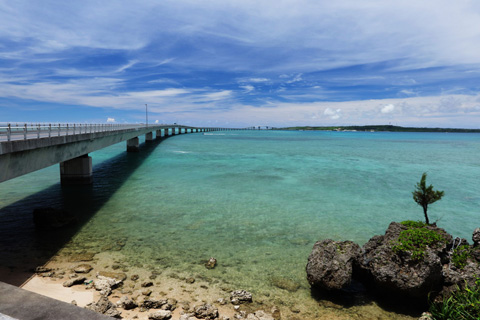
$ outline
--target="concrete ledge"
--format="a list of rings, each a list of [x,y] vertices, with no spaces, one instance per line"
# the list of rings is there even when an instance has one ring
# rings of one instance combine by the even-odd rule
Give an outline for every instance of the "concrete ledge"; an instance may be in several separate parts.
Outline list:
[[[22,320],[56,320],[60,319],[79,320],[89,319],[98,320],[107,320],[112,318],[101,314],[44,296],[1,282],[0,283],[0,319],[5,315],[4,319],[12,318]]]

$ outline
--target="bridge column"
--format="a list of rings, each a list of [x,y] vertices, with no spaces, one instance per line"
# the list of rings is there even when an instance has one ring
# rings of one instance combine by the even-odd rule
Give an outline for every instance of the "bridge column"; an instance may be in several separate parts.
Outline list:
[[[86,154],[85,155],[69,160],[60,163],[60,177],[62,185],[79,185],[90,184],[93,182],[92,167],[92,158]]]
[[[153,140],[153,132],[149,132],[145,134],[145,141],[148,142],[152,142]]]
[[[162,136],[161,130],[156,130],[156,139],[160,139]]]
[[[127,140],[127,152],[138,152],[139,150],[139,139],[138,137],[134,137],[134,138]]]

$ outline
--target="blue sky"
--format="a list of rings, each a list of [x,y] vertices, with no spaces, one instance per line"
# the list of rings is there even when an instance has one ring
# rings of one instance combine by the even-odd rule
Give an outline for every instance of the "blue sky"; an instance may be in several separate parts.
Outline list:
[[[390,124],[408,126],[480,128],[480,1],[408,0],[401,1],[351,0],[201,1],[166,0],[158,1],[43,1],[0,0],[0,122],[98,122],[134,123],[145,121],[145,104],[148,104],[150,121],[203,126],[241,127],[255,125],[281,126],[300,125],[317,125]]]

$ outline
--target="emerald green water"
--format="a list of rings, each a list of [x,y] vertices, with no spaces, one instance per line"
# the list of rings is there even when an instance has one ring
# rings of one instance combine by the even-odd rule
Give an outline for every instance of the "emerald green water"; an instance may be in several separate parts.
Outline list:
[[[218,267],[207,272],[217,285],[235,289],[242,288],[279,300],[292,299],[292,305],[304,302],[309,309],[314,306],[305,277],[305,265],[313,244],[319,239],[352,240],[362,244],[375,234],[382,234],[391,221],[423,220],[423,210],[413,202],[411,192],[424,171],[428,173],[427,182],[446,192],[444,198],[430,207],[429,217],[453,235],[470,239],[472,231],[479,226],[480,188],[478,181],[480,173],[480,135],[475,134],[247,131],[231,131],[226,133],[181,135],[150,145],[143,146],[139,154],[126,154],[124,142],[91,154],[94,162],[94,185],[90,187],[59,187],[58,182],[58,165],[0,184],[0,247],[4,253],[0,266],[10,266],[16,260],[31,260],[30,251],[37,258],[49,253],[44,248],[48,245],[61,252],[87,251],[102,252],[106,244],[125,243],[121,249],[122,261],[129,266],[177,273],[185,276],[205,273],[204,261],[213,256],[218,260]],[[80,217],[83,224],[75,233],[59,236],[62,240],[56,242],[54,235],[45,236],[35,232],[31,219],[32,208],[44,206],[62,207]],[[293,293],[277,288],[271,280],[277,277],[288,279],[299,285],[300,289]]]

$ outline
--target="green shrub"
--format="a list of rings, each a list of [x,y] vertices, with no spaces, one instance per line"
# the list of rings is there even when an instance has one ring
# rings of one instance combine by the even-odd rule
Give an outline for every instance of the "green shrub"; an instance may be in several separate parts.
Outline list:
[[[450,297],[440,302],[430,304],[430,312],[435,320],[476,320],[480,319],[480,279],[477,279],[474,286],[469,287],[467,283],[463,289],[458,288]]]
[[[408,221],[399,222],[403,225],[409,228],[420,228],[426,226],[426,224],[425,223],[421,221],[417,221],[407,220]]]
[[[409,252],[413,260],[420,261],[424,259],[425,250],[427,246],[433,246],[440,243],[446,243],[447,239],[442,235],[434,231],[423,226],[424,227],[416,227],[409,229],[401,231],[398,238],[398,242],[392,246],[393,251],[397,253],[404,252],[404,253]]]
[[[466,266],[468,258],[471,257],[471,247],[468,245],[462,245],[455,249],[452,255],[451,261],[452,261],[456,268],[462,269]]]

